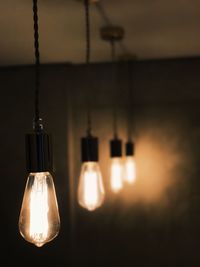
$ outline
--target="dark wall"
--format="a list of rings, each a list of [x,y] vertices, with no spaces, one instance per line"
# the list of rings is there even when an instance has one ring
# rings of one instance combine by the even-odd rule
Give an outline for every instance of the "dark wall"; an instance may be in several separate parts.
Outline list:
[[[132,121],[136,146],[137,182],[133,187],[127,187],[117,196],[112,194],[109,184],[109,150],[108,143],[113,135],[113,108],[117,106],[118,133],[125,143],[127,136],[127,114],[129,102],[129,89],[130,83],[128,69],[125,63],[114,66],[110,64],[93,64],[89,72],[84,66],[56,65],[42,66],[41,92],[40,107],[46,130],[53,135],[54,163],[54,178],[61,218],[61,230],[59,236],[53,241],[38,249],[25,241],[18,232],[18,218],[27,176],[25,166],[24,134],[31,130],[33,113],[34,69],[30,67],[2,68],[0,73],[1,95],[1,192],[0,196],[1,206],[1,258],[6,260],[8,267],[11,260],[20,265],[80,266],[162,266],[200,266],[199,250],[200,244],[200,141],[199,105],[200,101],[199,59],[175,59],[173,60],[143,61],[132,64]],[[77,206],[76,192],[80,167],[80,138],[86,134],[86,110],[89,105],[91,109],[93,132],[99,138],[100,166],[102,170],[106,194],[105,204],[92,214]]]

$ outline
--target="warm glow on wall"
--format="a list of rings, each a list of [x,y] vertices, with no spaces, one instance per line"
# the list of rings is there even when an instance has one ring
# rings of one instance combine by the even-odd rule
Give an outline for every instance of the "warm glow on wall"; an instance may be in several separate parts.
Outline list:
[[[137,201],[152,203],[158,203],[162,199],[164,199],[168,188],[176,183],[179,176],[176,170],[177,165],[181,164],[185,161],[182,156],[178,149],[175,136],[170,136],[170,133],[168,133],[166,128],[160,129],[156,128],[152,129],[145,129],[141,133],[137,140],[137,155],[136,159],[137,169],[137,179],[133,187],[127,186],[123,191],[123,199],[129,202],[139,202]],[[171,143],[167,141],[171,139]]]
[[[130,184],[124,181],[123,189],[119,191],[119,194],[114,194],[110,190],[110,150],[107,144],[107,141],[110,137],[112,133],[110,130],[109,125],[112,121],[112,116],[109,112],[109,110],[104,110],[103,113],[94,113],[99,123],[97,129],[96,129],[101,137],[100,156],[101,159],[100,164],[105,183],[105,189],[107,194],[108,202],[112,203],[116,202],[116,198],[119,199],[127,205],[131,205],[139,202],[158,205],[161,201],[166,199],[166,195],[170,189],[176,190],[177,182],[180,187],[180,181],[185,180],[185,174],[180,171],[180,167],[188,168],[188,152],[186,156],[181,149],[183,140],[179,139],[178,135],[182,129],[172,121],[168,122],[164,121],[159,123],[155,120],[147,120],[147,118],[140,118],[135,139],[135,153],[134,157],[136,166],[136,179],[134,183]],[[120,111],[122,115],[120,122],[121,129],[119,130],[122,141],[126,139],[126,123],[123,111]],[[105,120],[105,116],[107,119],[107,127],[103,127]],[[124,155],[124,161],[126,158]]]

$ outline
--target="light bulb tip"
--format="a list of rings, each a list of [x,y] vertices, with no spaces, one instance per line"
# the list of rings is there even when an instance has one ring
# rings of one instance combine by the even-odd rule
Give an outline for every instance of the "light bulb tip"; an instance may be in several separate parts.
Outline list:
[[[43,243],[35,243],[35,246],[37,247],[41,247],[45,244]]]

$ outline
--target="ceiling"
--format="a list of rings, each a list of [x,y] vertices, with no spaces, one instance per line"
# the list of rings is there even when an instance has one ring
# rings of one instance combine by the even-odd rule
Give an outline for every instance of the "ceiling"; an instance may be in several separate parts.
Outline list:
[[[196,56],[200,55],[200,0],[100,0],[100,4],[103,8],[110,22],[124,27],[125,31],[125,37],[122,45],[118,45],[117,53],[120,55],[127,53],[135,55],[140,59]],[[81,63],[85,61],[85,35],[84,12],[83,6],[81,2],[76,0],[39,0],[39,17],[40,45],[41,59],[42,63],[62,63],[66,62]],[[32,0],[8,0],[0,2],[0,65],[15,65],[30,64],[34,63],[33,44]],[[93,62],[110,61],[110,50],[108,44],[100,39],[99,32],[99,28],[106,24],[101,14],[94,4],[91,8],[92,48],[91,53]]]

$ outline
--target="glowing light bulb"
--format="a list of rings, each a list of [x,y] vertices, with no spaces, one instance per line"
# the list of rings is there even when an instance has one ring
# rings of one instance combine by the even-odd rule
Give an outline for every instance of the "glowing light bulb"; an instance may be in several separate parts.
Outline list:
[[[125,160],[125,173],[124,180],[130,184],[131,184],[135,183],[136,179],[136,166],[134,156],[127,156]]]
[[[97,162],[83,162],[79,181],[78,192],[78,201],[81,206],[90,211],[92,211],[101,206],[104,200],[105,193],[104,190],[103,184],[102,177],[99,165]]]
[[[122,165],[121,158],[115,157],[113,158],[111,158],[111,188],[114,193],[118,193],[123,187],[123,183],[122,170]]]
[[[60,227],[60,220],[57,203],[56,195],[54,186],[53,179],[49,172],[39,172],[35,173],[30,173],[27,182],[24,194],[20,215],[19,220],[19,229],[21,234],[27,241],[32,243],[39,247],[52,240],[58,235]]]

